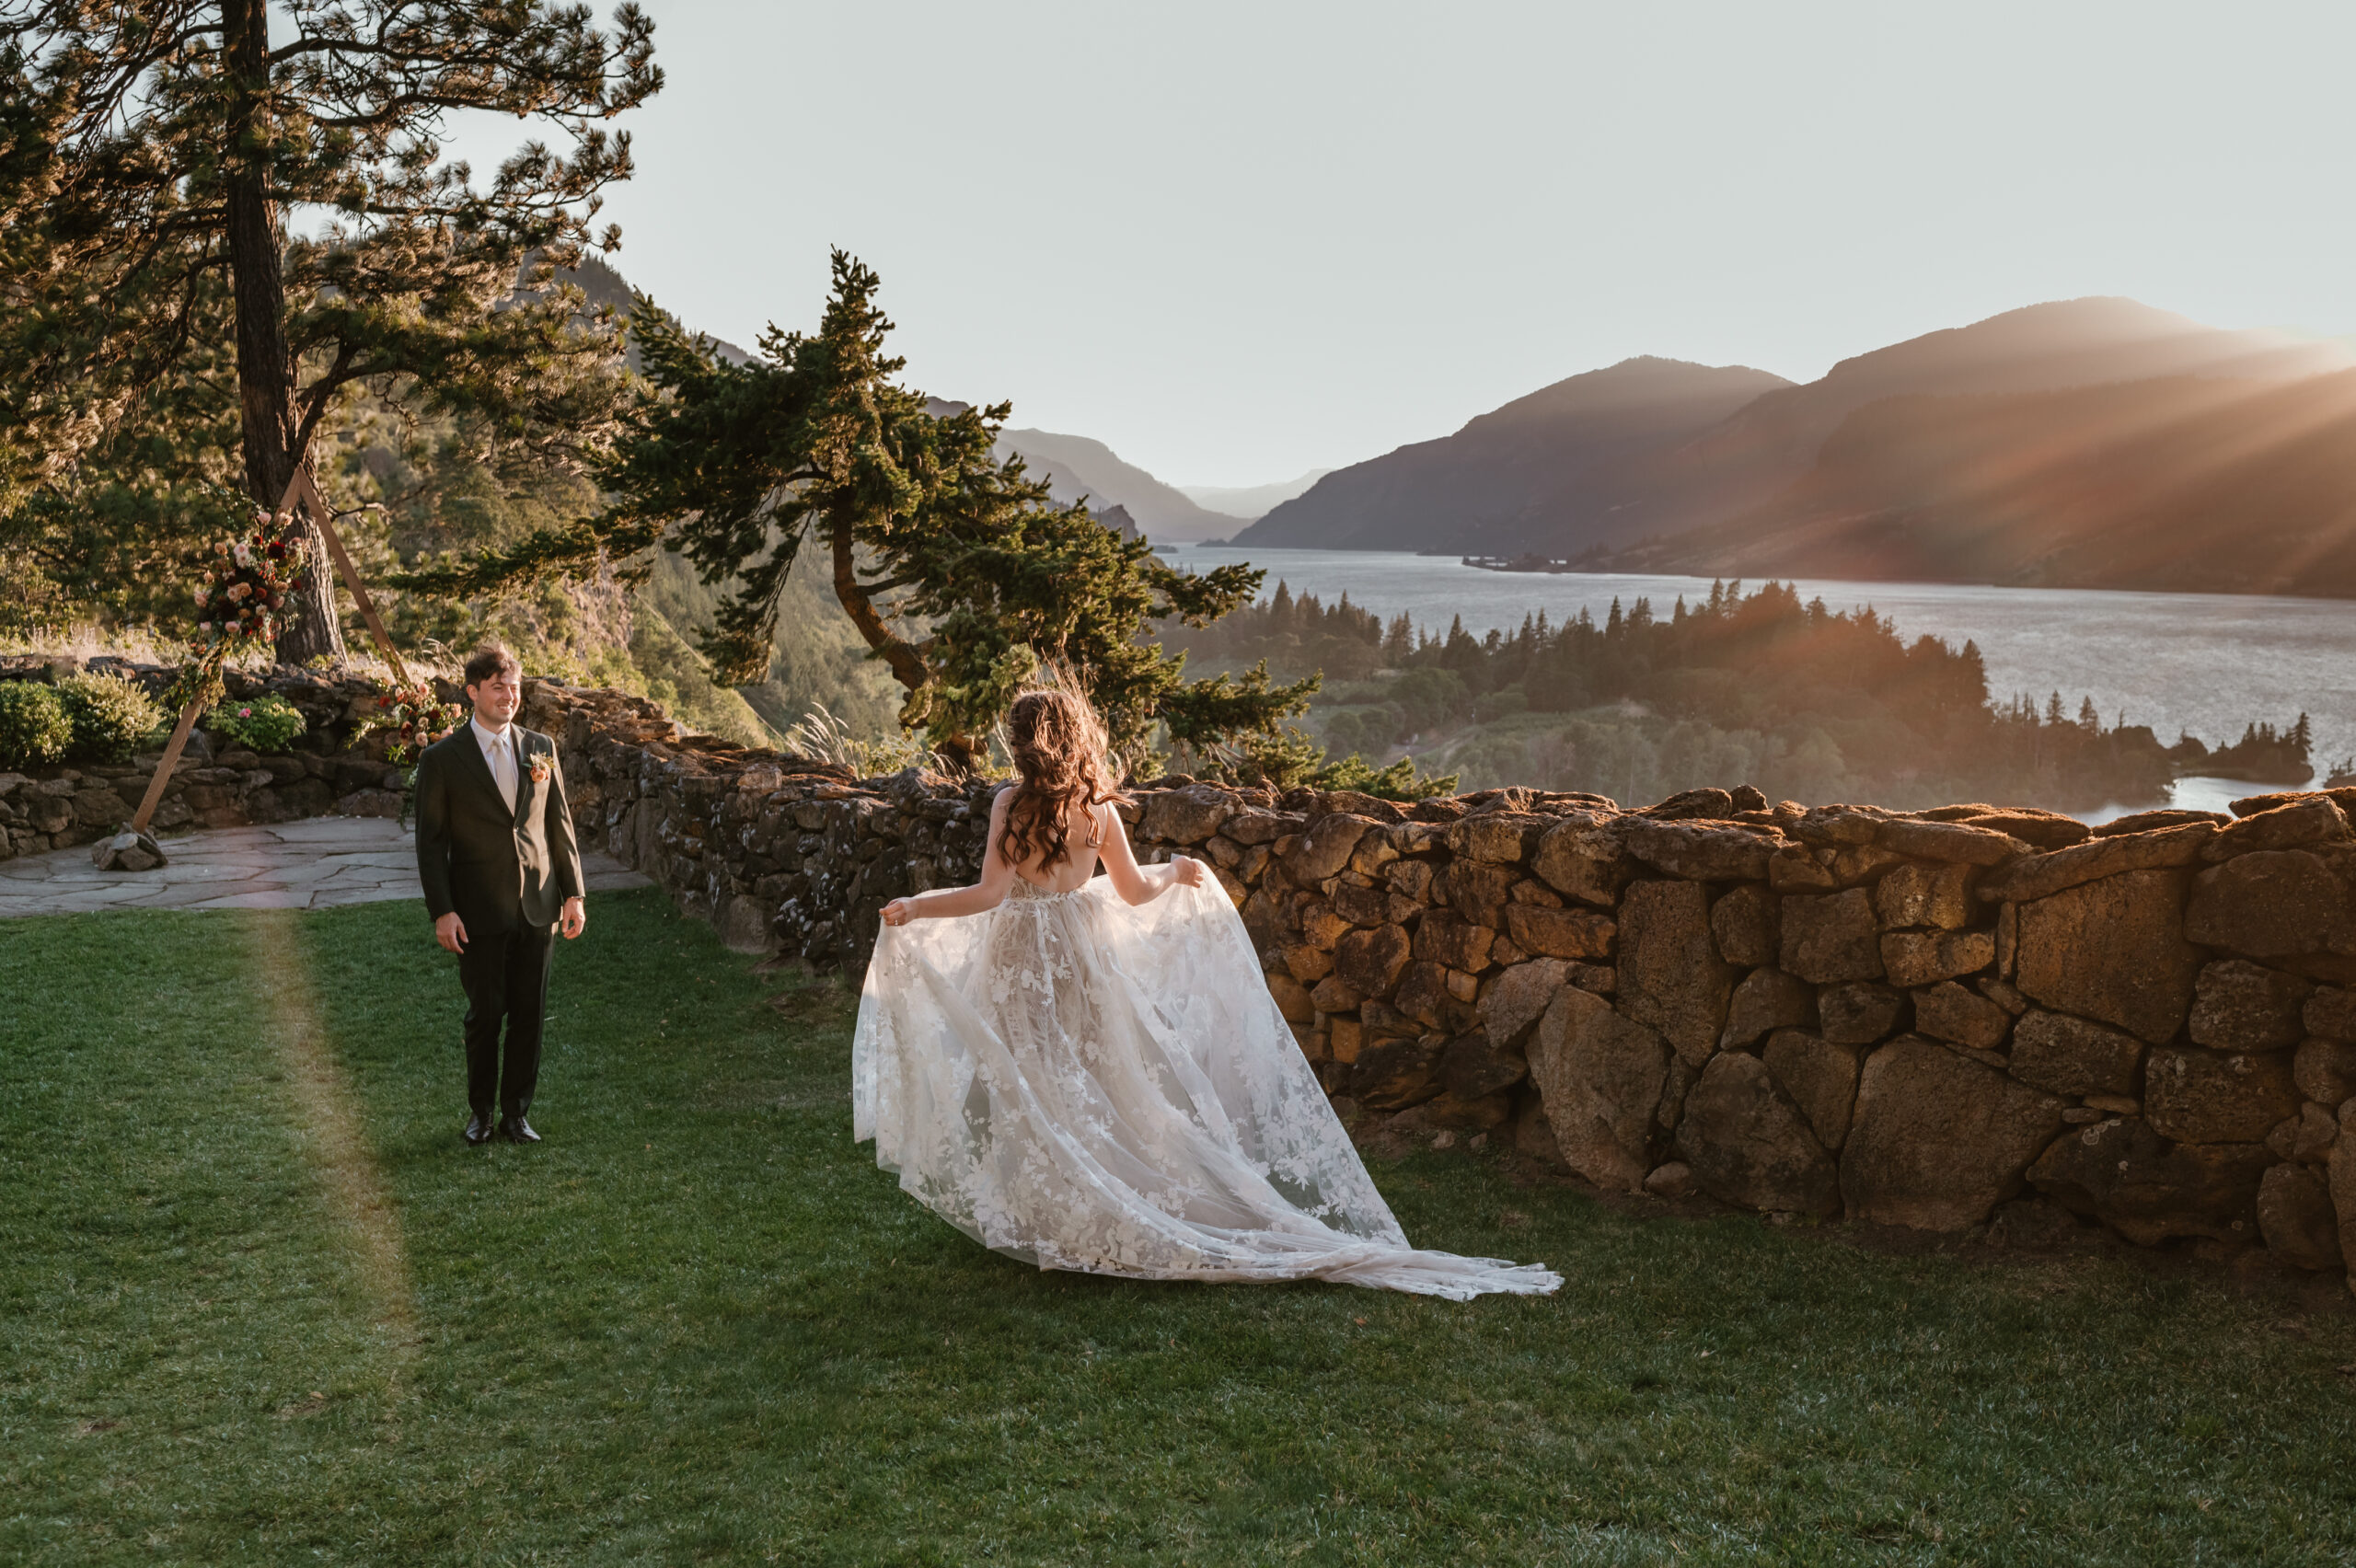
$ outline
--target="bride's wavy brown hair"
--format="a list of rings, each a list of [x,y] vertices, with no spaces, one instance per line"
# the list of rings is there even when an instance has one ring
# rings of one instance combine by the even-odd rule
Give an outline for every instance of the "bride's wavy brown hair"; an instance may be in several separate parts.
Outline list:
[[[1043,870],[1070,859],[1067,821],[1071,806],[1126,801],[1107,757],[1108,739],[1101,719],[1085,698],[1067,688],[1030,690],[1015,699],[1005,719],[1004,740],[1021,780],[1012,788],[999,848],[1009,861],[1019,866],[1035,856]],[[1103,847],[1092,824],[1087,848]]]

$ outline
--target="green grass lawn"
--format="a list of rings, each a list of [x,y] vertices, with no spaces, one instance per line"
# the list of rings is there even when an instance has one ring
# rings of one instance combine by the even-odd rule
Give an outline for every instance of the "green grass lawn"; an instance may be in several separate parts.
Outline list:
[[[649,893],[597,899],[591,933],[560,953],[536,1148],[463,1149],[457,986],[412,904],[294,916],[129,914],[0,924],[0,1562],[998,1563],[2350,1562],[2356,1551],[2355,1315],[2282,1292],[2124,1260],[1892,1256],[1739,1217],[1646,1220],[1459,1152],[1379,1169],[1407,1230],[1422,1244],[1551,1262],[1570,1280],[1557,1297],[1452,1304],[1340,1287],[1155,1286],[1035,1272],[983,1252],[906,1198],[849,1136],[849,994],[817,984],[771,1007],[779,986]]]

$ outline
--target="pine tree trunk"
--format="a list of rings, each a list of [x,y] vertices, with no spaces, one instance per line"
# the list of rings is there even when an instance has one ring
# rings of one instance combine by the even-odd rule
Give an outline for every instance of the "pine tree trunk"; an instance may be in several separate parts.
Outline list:
[[[243,456],[249,492],[262,508],[275,507],[300,462],[309,464],[309,454],[296,450],[300,425],[294,400],[294,366],[284,327],[283,234],[267,184],[265,161],[252,144],[270,132],[259,122],[268,77],[268,0],[222,0],[225,61],[231,78],[245,89],[227,132],[229,156],[225,181],[226,235],[237,321],[237,362],[240,393]],[[335,605],[332,568],[317,527],[305,521],[309,548],[308,566],[296,591],[294,611],[277,642],[281,661],[300,663],[320,655],[340,659],[346,653]]]
[[[847,522],[829,520],[834,584],[838,601],[862,637],[882,657],[913,701],[931,682],[932,674],[917,650],[894,633],[857,580],[854,530]],[[967,735],[933,733],[934,747],[953,772],[967,777],[978,772],[986,759],[986,744]],[[902,721],[907,722],[908,709],[904,706]]]

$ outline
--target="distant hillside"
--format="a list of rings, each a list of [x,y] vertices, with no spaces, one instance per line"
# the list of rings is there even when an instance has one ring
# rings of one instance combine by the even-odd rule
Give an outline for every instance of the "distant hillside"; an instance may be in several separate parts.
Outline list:
[[[1238,545],[1511,553],[1535,548],[1565,555],[1684,524],[1711,499],[1694,492],[1715,476],[1678,464],[1678,451],[1765,394],[1791,384],[1766,372],[1741,367],[1712,367],[1647,356],[1565,380],[1473,420],[1450,437],[1415,444],[1328,474],[1299,498],[1280,504],[1235,538]]]
[[[1744,511],[1765,502],[1810,471],[1824,443],[1853,413],[1878,400],[1897,397],[2044,391],[2177,375],[2225,376],[2254,380],[2284,380],[2356,366],[2356,356],[2338,343],[2296,340],[2280,332],[2220,330],[2124,298],[2092,297],[2029,306],[1962,328],[1937,331],[1841,362],[1817,382],[1785,387],[1760,398],[1696,443],[1683,460],[1717,475],[1717,493],[1739,497]],[[1716,519],[1693,516],[1685,525],[1702,525]]]
[[[1608,549],[1612,569],[2181,586],[2270,583],[2303,592],[2339,592],[2316,535],[2356,500],[2356,482],[2311,435],[2338,419],[2339,393],[2309,379],[2356,367],[2349,344],[2274,331],[2223,331],[2126,299],[2091,298],[2035,306],[1844,360],[1817,382],[1796,386],[1758,373],[1639,359],[1566,381],[1473,421],[1454,435],[1337,471],[1239,536],[1238,543],[1580,557]],[[2236,530],[2257,547],[2243,559],[2212,559]]]
[[[1244,521],[1255,521],[1276,506],[1307,492],[1317,481],[1334,470],[1319,467],[1290,480],[1249,487],[1183,486],[1178,487],[1187,497],[1209,511],[1230,514]]]
[[[1622,552],[1611,569],[1736,575],[1981,582],[2029,585],[2356,595],[2356,370],[2288,382],[2177,376],[2051,392],[1883,399],[1851,414],[1825,443],[1807,474],[1779,497],[1725,524]]]
[[[1116,506],[1124,510],[1147,537],[1157,542],[1189,542],[1230,536],[1246,523],[1243,517],[1206,509],[1182,491],[1119,457],[1104,444],[1089,438],[1033,429],[1011,429],[1004,432],[1000,447],[1022,454],[1034,475],[1049,479],[1057,499],[1069,503],[1088,495],[1098,512]]]
[[[625,322],[635,306],[632,287],[619,272],[595,255],[585,256],[579,266],[564,274],[564,280],[581,287],[590,306],[611,306]],[[749,362],[752,354],[731,342],[714,338],[710,340],[722,359],[740,365]],[[625,359],[633,370],[641,367],[636,345],[632,343],[626,348]]]

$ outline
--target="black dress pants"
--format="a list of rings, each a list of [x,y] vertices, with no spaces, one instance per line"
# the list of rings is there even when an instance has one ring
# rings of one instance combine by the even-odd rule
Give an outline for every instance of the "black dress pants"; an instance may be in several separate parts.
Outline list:
[[[489,1116],[495,1099],[502,1120],[523,1119],[533,1099],[541,1054],[546,997],[555,935],[553,928],[524,924],[504,932],[470,934],[459,959],[460,975],[468,1002],[464,1036],[468,1066],[469,1107],[475,1113]],[[502,1024],[505,1032],[503,1071],[502,1058]]]

